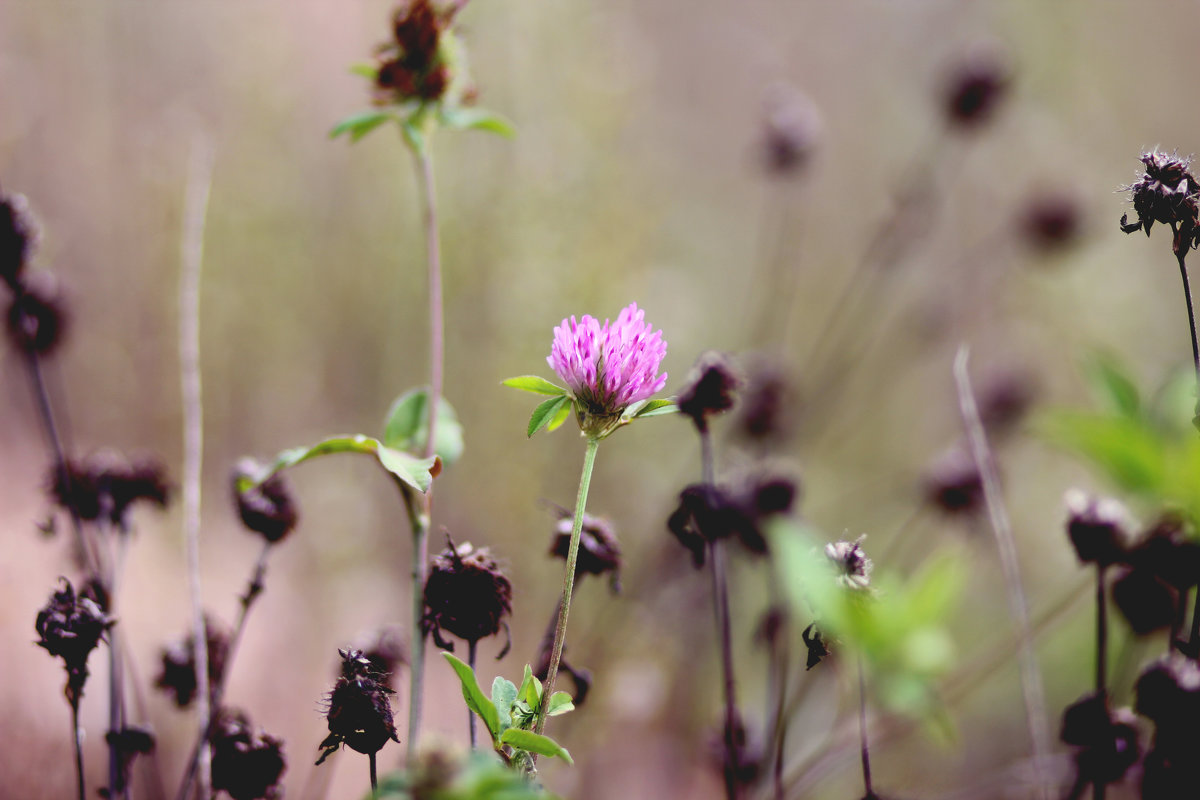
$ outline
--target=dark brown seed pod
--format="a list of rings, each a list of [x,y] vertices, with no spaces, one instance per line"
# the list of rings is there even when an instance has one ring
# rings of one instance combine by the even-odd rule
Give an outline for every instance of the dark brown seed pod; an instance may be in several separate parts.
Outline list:
[[[678,405],[681,413],[691,418],[700,432],[708,430],[708,418],[733,408],[734,394],[741,384],[741,380],[734,372],[727,358],[721,354],[711,351],[702,354],[695,364],[678,396]]]
[[[255,729],[247,717],[239,711],[222,710],[211,735],[212,756],[211,769],[213,789],[227,792],[233,800],[273,800],[282,796],[282,786],[278,783],[286,767],[282,741],[260,729]]]
[[[1096,498],[1076,489],[1068,492],[1065,499],[1068,514],[1067,531],[1072,544],[1081,563],[1095,563],[1102,566],[1107,566],[1124,560],[1128,546],[1129,515],[1122,504],[1112,498]]]
[[[389,740],[399,742],[395,727],[389,696],[394,692],[386,686],[383,676],[376,672],[367,658],[358,650],[338,650],[342,660],[341,673],[328,697],[327,721],[330,735],[320,744],[322,752],[316,764],[320,764],[341,746],[345,745],[362,754],[376,754]]]
[[[946,79],[943,94],[943,110],[947,121],[960,130],[977,129],[992,119],[1007,94],[1012,78],[1009,60],[1003,50],[995,43],[988,42],[977,44],[952,66]]]
[[[62,658],[67,672],[67,683],[63,692],[72,706],[77,707],[88,676],[87,659],[115,622],[90,598],[77,596],[72,585],[66,578],[61,578],[62,588],[54,592],[48,602],[37,614],[35,626],[38,636],[37,644],[55,657]]]
[[[265,467],[253,459],[245,458],[238,462],[233,474],[232,485],[234,501],[243,524],[250,530],[259,534],[269,543],[277,543],[287,536],[296,526],[298,515],[289,487],[282,475],[275,473],[264,479]],[[245,483],[252,484],[247,488],[242,488]]]
[[[1121,217],[1121,229],[1128,234],[1142,229],[1148,237],[1155,222],[1170,225],[1175,232],[1173,250],[1177,255],[1196,247],[1200,240],[1200,185],[1190,171],[1190,159],[1151,150],[1140,157],[1145,169],[1141,177],[1127,188],[1137,217],[1133,223],[1128,222],[1128,214]]]
[[[4,195],[0,192],[0,279],[14,289],[19,286],[23,270],[37,241],[37,227],[29,210],[27,200],[22,195]]]
[[[169,694],[180,709],[191,705],[198,689],[194,637],[189,634],[186,638],[163,649],[161,656],[160,671],[155,682],[156,687]],[[208,673],[210,692],[220,683],[224,672],[229,644],[229,634],[212,619],[206,615],[205,624],[208,661]]]
[[[620,587],[621,552],[619,541],[610,521],[585,513],[583,517],[576,566],[576,578],[583,574],[602,575],[609,574],[612,591],[618,594]],[[556,508],[559,518],[554,531],[550,551],[550,556],[567,559],[573,523],[573,513],[563,508]]]
[[[51,275],[43,271],[27,277],[14,293],[8,309],[6,329],[10,340],[17,349],[42,355],[50,355],[61,343],[67,323],[67,310],[56,279]]]
[[[505,624],[504,620],[511,612],[512,586],[486,548],[475,548],[467,542],[456,547],[447,534],[447,548],[433,559],[424,590],[425,614],[424,624],[440,648],[453,649],[441,634],[447,632],[469,643],[497,634]]]

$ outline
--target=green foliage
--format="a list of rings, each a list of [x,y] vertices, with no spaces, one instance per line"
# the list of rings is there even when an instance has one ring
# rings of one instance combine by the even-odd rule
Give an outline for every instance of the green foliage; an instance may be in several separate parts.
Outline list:
[[[625,411],[629,419],[650,417],[676,413],[680,410],[674,398],[659,398],[646,400],[631,406]]]
[[[934,721],[940,713],[935,687],[936,679],[952,665],[955,650],[944,624],[963,588],[964,578],[960,562],[949,556],[935,557],[906,582],[875,576],[871,590],[853,590],[840,580],[832,563],[823,552],[823,538],[795,521],[779,521],[772,526],[770,533],[775,560],[790,595],[789,600],[799,613],[813,616],[827,640],[862,657],[871,674],[871,683],[881,703],[888,709]]]
[[[501,677],[494,678],[490,700],[483,694],[474,671],[464,662],[447,652],[442,653],[456,673],[461,683],[464,698],[469,709],[482,719],[491,736],[494,749],[510,764],[522,764],[527,762],[526,754],[537,754],[561,758],[569,763],[573,761],[568,751],[552,739],[532,732],[542,694],[541,683],[533,675],[530,667],[526,665],[521,687]],[[549,699],[548,716],[556,716],[575,709],[570,697],[566,692],[557,692]]]
[[[554,396],[565,395],[568,390],[538,376],[526,375],[505,379],[501,385],[533,393]]]
[[[573,400],[568,396],[562,395],[545,400],[534,409],[527,427],[527,436],[531,437],[543,428],[552,431],[561,425],[569,415]]]
[[[356,142],[376,128],[388,121],[397,119],[396,115],[390,111],[370,110],[351,115],[337,124],[330,132],[330,138],[335,138],[344,134],[348,134],[352,142]]]
[[[427,492],[432,482],[431,470],[434,466],[436,458],[423,459],[388,446],[375,439],[360,434],[331,437],[311,446],[292,448],[282,451],[261,475],[241,479],[238,487],[241,492],[281,471],[319,456],[346,453],[370,454],[388,472],[405,485],[420,492]]]
[[[519,772],[505,766],[492,756],[482,753],[473,753],[459,764],[454,758],[441,754],[428,755],[411,772],[403,771],[385,775],[381,778],[378,793],[373,796],[379,800],[554,800],[554,796],[527,779]]]
[[[428,390],[423,387],[405,392],[393,402],[387,416],[383,441],[389,447],[410,452],[424,452],[428,435]],[[444,465],[452,465],[461,457],[463,450],[463,429],[453,408],[444,396],[439,398],[436,430],[435,454],[441,458]]]
[[[438,118],[441,125],[449,129],[462,130],[478,130],[494,133],[507,138],[514,138],[516,134],[515,129],[511,122],[499,115],[480,108],[461,107],[444,108],[439,111]]]
[[[1194,522],[1200,519],[1200,440],[1188,423],[1194,401],[1195,377],[1189,373],[1181,373],[1171,378],[1148,400],[1143,400],[1130,376],[1114,359],[1096,358],[1089,363],[1087,370],[1103,411],[1064,409],[1045,413],[1037,423],[1041,433],[1050,441],[1078,455],[1117,487],[1157,510],[1163,507],[1174,508],[1190,516]]]

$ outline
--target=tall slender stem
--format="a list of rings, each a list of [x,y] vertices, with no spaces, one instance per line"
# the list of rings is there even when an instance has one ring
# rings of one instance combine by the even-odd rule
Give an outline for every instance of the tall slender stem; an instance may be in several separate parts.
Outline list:
[[[543,734],[550,700],[553,694],[563,650],[575,576],[578,553],[584,513],[599,440],[588,437],[574,514],[572,532],[566,562],[561,604],[542,700],[537,716],[536,733]]]
[[[430,386],[428,398],[428,434],[424,454],[427,459],[435,454],[437,412],[443,388],[444,332],[441,260],[436,191],[434,179],[432,157],[427,146],[418,155],[420,181],[424,205],[428,270],[430,345]]]
[[[866,706],[865,671],[861,654],[858,658],[859,710],[860,746],[862,771],[865,790],[864,800],[869,800],[874,797],[872,785],[867,729]]]
[[[1177,249],[1176,256],[1180,271],[1188,313],[1191,344],[1192,348],[1194,368],[1197,376],[1198,383],[1200,383],[1200,344],[1198,344],[1196,322],[1188,274],[1185,262],[1187,251],[1186,246]]]
[[[70,701],[75,762],[77,780],[78,800],[86,800],[85,778],[82,745],[83,731],[79,719],[78,700]]]
[[[475,750],[477,746],[476,721],[474,712],[468,708],[467,713],[469,725],[469,740],[471,749]],[[470,640],[468,643],[468,663],[473,673],[476,665],[477,644],[477,640]]]
[[[1095,601],[1097,606],[1096,615],[1096,692],[1098,696],[1106,695],[1107,653],[1107,622],[1106,599],[1105,565],[1099,564],[1097,568],[1096,593]]]
[[[955,357],[954,372],[959,398],[960,409],[975,465],[980,475],[986,505],[997,544],[1011,612],[1019,634],[1019,659],[1024,702],[1034,759],[1034,768],[1039,794],[1045,800],[1049,797],[1049,780],[1046,774],[1049,755],[1049,739],[1042,682],[1035,654],[1027,604],[1021,582],[1015,541],[1000,489],[999,480],[970,382],[968,370],[969,349],[963,344]]]
[[[370,783],[373,797],[377,796],[378,792],[377,761],[377,755],[375,751],[368,754],[369,762]]]
[[[415,763],[422,710],[425,642],[424,619],[424,591],[430,518],[430,505],[428,494],[418,499],[408,487],[397,480],[397,484],[404,499],[412,534],[411,574],[412,584],[411,608],[410,681],[408,731],[406,746],[406,758],[411,768]]]

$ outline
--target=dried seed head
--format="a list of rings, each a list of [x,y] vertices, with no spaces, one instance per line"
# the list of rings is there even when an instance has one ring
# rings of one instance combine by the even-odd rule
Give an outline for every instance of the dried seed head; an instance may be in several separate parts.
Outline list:
[[[29,210],[26,198],[21,195],[4,195],[0,192],[0,278],[14,290],[18,287],[22,271],[37,241],[38,235],[37,227]]]
[[[1175,514],[1165,514],[1144,535],[1141,541],[1127,555],[1127,559],[1132,566],[1151,573],[1182,593],[1196,585],[1200,577],[1200,545],[1189,533],[1189,527],[1185,519]]]
[[[1048,254],[1065,249],[1077,243],[1083,228],[1083,210],[1078,198],[1061,191],[1055,191],[1038,194],[1028,199],[1020,212],[1018,223],[1019,232],[1031,249],[1040,254]]]
[[[620,591],[621,552],[619,542],[610,521],[585,513],[583,517],[576,567],[576,578],[583,574],[610,575],[610,585],[614,594]],[[558,515],[549,555],[567,559],[574,516],[566,509],[558,508]]]
[[[298,514],[292,499],[290,490],[282,475],[276,473],[264,478],[267,469],[254,459],[245,458],[240,460],[234,470],[232,482],[234,501],[243,524],[250,530],[260,534],[268,543],[280,542],[296,525]],[[247,481],[253,484],[247,488],[242,488]]]
[[[873,568],[873,563],[861,546],[866,537],[865,533],[852,542],[843,540],[826,544],[825,555],[835,566],[838,572],[838,581],[848,588],[856,590],[866,590],[870,584],[870,574]]]
[[[701,355],[685,382],[677,400],[680,411],[692,419],[698,430],[706,431],[708,427],[708,417],[728,410],[735,404],[733,395],[742,383],[724,356],[711,350]]]
[[[116,791],[118,795],[130,786],[130,771],[136,756],[152,753],[155,747],[155,738],[151,730],[144,727],[128,726],[119,731],[107,731],[105,741],[114,749],[118,760],[118,771],[116,775]]]
[[[737,423],[740,434],[750,441],[761,444],[777,444],[787,439],[792,429],[792,422],[787,415],[791,406],[795,403],[794,392],[787,379],[781,371],[771,365],[760,365],[751,371],[744,388]]]
[[[772,516],[789,513],[798,493],[796,482],[788,477],[770,472],[745,476],[734,486],[689,485],[681,492],[679,504],[667,521],[668,529],[684,547],[692,553],[694,565],[698,568],[704,565],[706,546],[713,541],[734,537],[753,555],[767,554],[767,544],[763,531],[763,522]]]
[[[54,656],[62,658],[67,672],[67,682],[64,692],[69,702],[76,707],[81,697],[89,673],[86,665],[88,657],[116,621],[108,617],[92,599],[77,596],[70,582],[65,578],[60,578],[63,588],[53,593],[48,603],[36,614],[35,627],[39,638],[36,644]]]
[[[1176,652],[1146,667],[1138,679],[1135,686],[1137,712],[1153,721],[1160,733],[1172,734],[1179,731],[1190,731],[1194,734],[1197,723],[1200,718],[1200,665]]]
[[[983,506],[983,492],[982,479],[973,458],[959,446],[946,451],[932,462],[923,479],[923,494],[928,503],[951,515],[972,515],[980,512]]]
[[[469,542],[456,547],[447,535],[447,548],[433,559],[424,590],[425,614],[424,624],[440,647],[453,649],[440,635],[443,631],[470,643],[498,633],[511,611],[512,586],[486,548],[474,548]]]
[[[777,84],[769,89],[764,105],[762,141],[762,163],[768,175],[783,177],[795,174],[807,165],[819,143],[823,127],[820,115],[815,106],[806,95],[788,86]]]
[[[66,309],[57,280],[47,272],[39,272],[26,278],[19,290],[14,292],[7,314],[7,331],[10,341],[18,349],[43,355],[51,354],[60,343],[67,323]]]
[[[429,0],[405,0],[394,13],[392,22],[393,40],[381,48],[380,60],[377,70],[374,101],[378,105],[397,105],[416,99],[433,101],[442,97],[450,83],[451,76],[449,67],[444,63],[441,51],[442,36],[450,21],[449,16],[438,12]]]
[[[1190,172],[1190,158],[1181,158],[1177,155],[1151,151],[1141,156],[1145,169],[1143,175],[1128,187],[1137,219],[1129,224],[1127,214],[1122,216],[1121,227],[1127,234],[1141,229],[1149,236],[1153,224],[1157,222],[1169,225],[1175,233],[1173,247],[1175,254],[1181,254],[1200,244],[1200,186]]]
[[[375,754],[390,740],[398,742],[389,696],[394,692],[385,685],[385,679],[374,670],[369,659],[360,650],[338,650],[342,659],[341,674],[328,698],[327,720],[330,734],[320,745],[322,753],[316,764],[320,764],[343,744],[362,754]]]
[[[134,503],[144,500],[161,508],[166,506],[171,490],[166,477],[165,467],[158,460],[145,458],[131,463],[110,452],[102,452],[81,460],[68,459],[61,469],[55,468],[50,477],[49,493],[55,504],[64,510],[73,511],[81,520],[92,521],[102,519],[120,530],[128,530],[128,512]]]
[[[395,690],[395,682],[401,667],[408,665],[408,646],[402,628],[398,625],[393,624],[384,626],[368,638],[359,649],[362,653],[362,657],[368,660],[370,668],[380,681],[390,690]]]
[[[993,42],[979,43],[965,54],[951,69],[944,88],[943,100],[945,116],[949,123],[961,130],[971,130],[980,128],[992,118],[1007,93],[1012,78],[1010,61],[1000,47]]]
[[[226,791],[233,800],[272,800],[283,796],[279,781],[287,766],[281,740],[253,727],[247,717],[241,712],[223,709],[214,727],[211,739],[212,751],[211,773],[213,789]]]
[[[189,706],[195,697],[198,686],[195,651],[195,639],[190,633],[185,639],[169,646],[162,651],[160,672],[154,685],[171,696],[178,707],[183,708]],[[210,694],[221,681],[228,653],[229,635],[216,621],[206,615],[205,624]]]
[[[1140,754],[1135,716],[1126,708],[1109,711],[1106,696],[1091,693],[1067,708],[1063,716],[1062,741],[1079,748],[1075,753],[1075,762],[1079,780],[1085,783],[1101,782],[1107,784],[1119,781],[1136,762]]]
[[[1130,520],[1128,512],[1120,502],[1113,498],[1098,498],[1078,489],[1070,489],[1064,499],[1068,514],[1067,531],[1079,559],[1083,563],[1094,563],[1107,566],[1124,560],[1128,545]]]
[[[981,421],[990,437],[1000,438],[1012,432],[1028,412],[1038,394],[1036,381],[1029,373],[1019,369],[1005,369],[993,372],[983,381],[979,391],[979,410]]]
[[[1179,596],[1175,589],[1148,570],[1133,568],[1124,571],[1112,584],[1112,599],[1135,633],[1144,636],[1156,631],[1169,628],[1175,621]]]
[[[731,536],[737,526],[732,505],[723,490],[718,487],[706,484],[693,484],[684,488],[679,497],[679,504],[667,520],[667,527],[685,549],[691,552],[694,565],[699,570],[705,563],[707,547],[710,542]]]

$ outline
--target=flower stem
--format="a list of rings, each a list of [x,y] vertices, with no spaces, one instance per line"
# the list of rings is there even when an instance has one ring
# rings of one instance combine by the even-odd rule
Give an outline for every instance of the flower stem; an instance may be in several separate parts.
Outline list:
[[[377,762],[376,752],[368,753],[370,781],[372,794],[372,798],[376,797],[378,793]]]
[[[1183,247],[1177,250],[1176,255],[1182,281],[1189,319],[1189,325],[1194,366],[1198,382],[1200,384],[1200,344],[1198,344],[1196,322],[1188,274],[1185,262],[1187,250]]]
[[[78,800],[86,800],[85,778],[82,745],[83,731],[80,724],[79,717],[78,700],[70,702],[72,718],[72,727],[78,795]]]
[[[858,658],[859,710],[860,745],[862,771],[865,790],[864,798],[874,798],[873,794],[867,731],[866,706],[865,673],[863,660],[860,654]]]
[[[468,707],[467,712],[469,724],[469,740],[471,749],[475,750],[477,746],[476,721],[474,712]],[[472,672],[475,672],[477,648],[477,640],[470,640],[468,643],[468,664]]]
[[[1096,645],[1097,649],[1096,658],[1096,692],[1098,696],[1106,695],[1107,651],[1107,623],[1105,566],[1101,563],[1097,568],[1096,595],[1097,614],[1096,619]]]
[[[411,560],[412,594],[412,622],[410,652],[410,683],[408,733],[406,745],[406,761],[410,768],[415,764],[422,709],[425,641],[424,621],[424,592],[430,519],[428,493],[420,499],[416,498],[408,487],[397,479],[396,483],[403,495],[412,533],[412,556]]]
[[[584,513],[599,440],[588,437],[574,515],[572,531],[566,562],[561,604],[542,700],[538,713],[535,731],[540,735],[544,732],[549,703],[554,690],[558,671],[562,656],[573,588]]]

